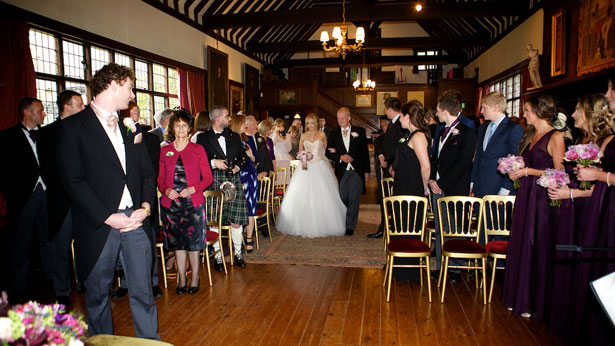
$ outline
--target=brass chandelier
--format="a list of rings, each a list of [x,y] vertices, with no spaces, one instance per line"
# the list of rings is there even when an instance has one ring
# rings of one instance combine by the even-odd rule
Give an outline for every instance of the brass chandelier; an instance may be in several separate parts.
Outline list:
[[[337,51],[344,60],[348,52],[356,52],[360,51],[364,41],[365,41],[365,31],[363,27],[358,27],[356,33],[355,38],[356,44],[348,44],[347,39],[348,32],[345,20],[345,0],[343,0],[343,22],[341,27],[335,26],[331,35],[335,41],[335,46],[328,46],[329,36],[328,31],[322,31],[321,33],[320,40],[322,43],[324,51],[328,52],[331,51]]]

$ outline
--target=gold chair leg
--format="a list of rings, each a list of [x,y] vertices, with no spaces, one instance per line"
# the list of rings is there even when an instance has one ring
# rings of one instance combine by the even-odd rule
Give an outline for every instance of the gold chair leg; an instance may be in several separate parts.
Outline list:
[[[437,287],[440,287],[441,285],[442,279],[444,268],[444,262],[441,260],[440,270],[439,275]]]
[[[219,239],[218,238],[220,248],[219,250],[222,260],[224,271],[226,276],[228,274],[227,269],[226,263],[224,259],[224,254],[222,240],[220,236]]]
[[[392,279],[392,274],[394,262],[394,258],[395,257],[391,256],[389,268],[387,278],[388,285],[387,286],[387,294],[386,301],[389,302],[390,300],[390,294]]]
[[[167,280],[166,263],[166,259],[165,259],[163,246],[158,246],[157,244],[157,247],[159,247],[162,265],[163,279],[164,283],[164,287],[167,288]],[[161,245],[163,244],[158,244]]]
[[[443,278],[442,289],[441,303],[443,303],[445,295],[446,283],[447,277],[447,273],[449,261],[449,257],[447,256],[443,256],[445,257],[444,270]]]
[[[430,304],[432,302],[431,291],[431,286],[430,269],[429,256],[427,256],[426,258],[425,256],[426,264],[426,274],[427,278],[428,294]]]
[[[257,250],[260,249],[259,244],[258,226],[258,219],[255,219],[254,233],[253,236],[254,237],[256,242],[256,246]]]
[[[389,266],[389,256],[387,253],[386,258],[385,271],[384,275],[383,284],[381,285],[386,286],[388,272]]]
[[[419,267],[420,282],[420,286],[423,287],[423,272],[425,268],[421,267]],[[423,258],[419,258],[419,265],[423,266],[422,265],[423,263],[421,262],[425,259]]]
[[[483,295],[484,305],[487,305],[487,297],[486,288],[487,290],[486,281],[486,259],[484,258],[482,258],[482,279],[483,291]]]
[[[228,240],[230,259],[230,263],[232,267],[234,264],[234,250],[232,238],[232,233],[231,229],[228,229]],[[223,258],[223,262],[225,262],[224,257],[221,258]]]
[[[213,286],[211,271],[211,269],[209,257],[209,246],[207,245],[206,244],[203,256],[206,262],[208,276],[210,287]]]
[[[269,217],[267,217],[267,225],[268,235],[270,242],[271,244],[272,242],[272,233],[269,220]],[[275,219],[274,217],[274,221],[275,223]]]
[[[497,262],[498,259],[497,258],[493,258],[493,262],[492,264],[493,266],[492,275],[489,292],[488,303],[491,303],[493,291],[494,283],[496,274]]]
[[[477,269],[475,269],[475,287],[479,287],[478,278],[478,274],[479,270]],[[475,259],[474,262],[474,267],[477,267],[478,264],[478,260]]]

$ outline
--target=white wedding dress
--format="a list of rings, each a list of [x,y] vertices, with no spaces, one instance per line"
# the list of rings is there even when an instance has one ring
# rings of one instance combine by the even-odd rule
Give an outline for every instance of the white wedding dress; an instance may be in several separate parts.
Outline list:
[[[338,182],[324,154],[324,149],[322,141],[318,140],[314,142],[304,140],[304,150],[313,153],[313,159],[307,163],[308,169],[303,171],[300,164],[296,169],[285,194],[276,223],[276,229],[282,233],[310,238],[343,235],[345,231],[345,225],[346,207],[341,200],[338,190]]]

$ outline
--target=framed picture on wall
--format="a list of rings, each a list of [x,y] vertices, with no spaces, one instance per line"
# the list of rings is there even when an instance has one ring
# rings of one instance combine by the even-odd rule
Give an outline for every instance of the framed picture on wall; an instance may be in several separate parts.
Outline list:
[[[598,71],[615,66],[615,25],[612,24],[615,8],[615,0],[584,0],[582,3],[579,16],[578,41],[578,56],[577,75],[581,75]]]
[[[371,107],[372,105],[372,95],[370,94],[357,94],[356,97],[356,107]]]
[[[377,92],[377,115],[383,115],[385,114],[384,101],[390,97],[398,97],[398,93],[395,89],[395,91],[387,91]]]
[[[228,64],[228,55],[225,53],[209,46],[208,45],[207,50],[208,71],[207,69],[208,85],[208,107],[212,107],[216,105],[229,105],[229,100],[228,93],[229,89],[228,72],[229,71]]]
[[[565,60],[566,56],[565,43],[565,34],[564,11],[560,9],[551,18],[551,76],[557,76],[565,74]]]
[[[296,96],[296,92],[295,90],[291,90],[285,89],[287,90],[281,89],[283,90],[279,90],[279,104],[296,104],[297,102]]]
[[[413,100],[419,100],[424,107],[424,91],[408,91],[407,94],[407,102]]]
[[[259,92],[260,94],[259,83],[260,78],[259,74],[259,70],[249,65],[244,63],[244,77],[245,75],[244,84],[244,96],[245,109],[248,115],[257,115],[257,111],[259,106]]]
[[[231,114],[236,114],[241,111],[244,111],[244,100],[243,87],[238,85],[230,85],[230,100],[229,109]]]

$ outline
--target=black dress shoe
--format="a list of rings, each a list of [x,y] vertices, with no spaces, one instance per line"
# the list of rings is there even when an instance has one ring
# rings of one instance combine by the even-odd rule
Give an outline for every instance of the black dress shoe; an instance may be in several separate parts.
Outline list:
[[[128,290],[127,288],[119,287],[114,291],[114,292],[111,297],[112,300],[115,300],[123,298],[127,294]]]
[[[354,233],[355,232],[351,229],[346,229],[345,234],[347,236],[352,236]]]
[[[187,289],[187,287],[185,286],[179,286],[177,287],[176,288],[176,292],[178,295],[182,295],[186,293]]]
[[[450,273],[448,276],[448,281],[453,284],[458,283],[462,281],[461,275],[458,273]]]
[[[224,267],[222,262],[215,261],[214,264],[214,269],[219,272],[220,272],[224,271]]]
[[[65,311],[68,310],[68,307],[70,303],[69,297],[67,296],[56,296],[56,299],[57,303],[65,306]]]
[[[234,261],[235,265],[241,267],[241,268],[245,268],[246,266],[246,264],[243,258],[244,257],[240,257],[236,255],[234,257]]]
[[[377,231],[376,233],[368,234],[367,237],[370,238],[379,238],[383,237],[383,232],[381,231]]]
[[[200,281],[200,279],[196,286],[190,286],[188,289],[188,293],[190,294],[194,294],[198,292],[199,291]]]
[[[153,295],[155,298],[163,296],[163,294],[159,286],[153,286],[152,289]]]

